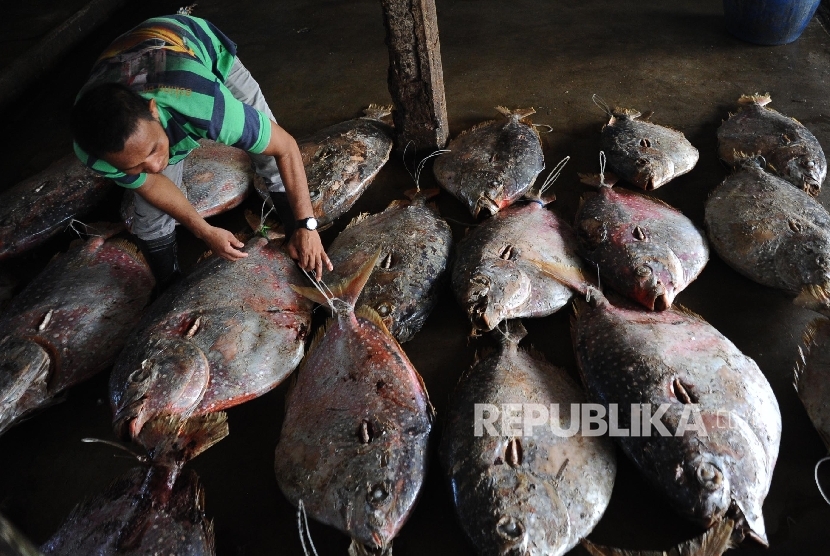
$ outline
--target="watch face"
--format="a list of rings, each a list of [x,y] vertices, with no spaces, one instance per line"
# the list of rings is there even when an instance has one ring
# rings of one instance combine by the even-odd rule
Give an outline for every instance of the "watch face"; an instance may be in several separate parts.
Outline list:
[[[309,230],[316,230],[318,226],[318,223],[316,219],[317,218],[311,217],[307,219],[306,220],[306,228]]]

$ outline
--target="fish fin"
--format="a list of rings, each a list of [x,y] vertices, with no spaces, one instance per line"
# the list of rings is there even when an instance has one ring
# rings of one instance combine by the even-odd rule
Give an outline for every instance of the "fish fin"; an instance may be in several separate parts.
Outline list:
[[[732,533],[735,527],[735,521],[731,519],[725,519],[710,528],[700,536],[682,543],[667,551],[647,551],[627,550],[597,545],[586,539],[581,540],[583,546],[593,556],[720,556],[728,550],[735,547],[732,538]]]
[[[700,315],[691,310],[684,306],[677,304],[673,304],[672,308],[676,309],[678,312],[686,316],[699,321],[706,322],[706,320]]]
[[[368,551],[361,542],[353,538],[348,550],[348,556],[392,556],[392,544],[391,540],[388,546],[379,550]]]
[[[364,111],[364,117],[369,119],[380,120],[384,117],[392,113],[393,109],[393,105],[383,105],[372,103]]]
[[[425,201],[432,198],[436,196],[440,193],[440,189],[436,188],[424,189],[414,188],[406,191],[404,193],[405,196],[412,201],[418,199],[422,199]]]
[[[527,108],[519,108],[512,110],[503,106],[496,106],[495,109],[500,113],[506,117],[511,118],[515,117],[518,121],[524,121],[530,116],[536,113],[535,109],[531,107]]]
[[[146,259],[137,244],[126,238],[116,238],[108,241],[107,243],[114,247],[116,247],[127,254],[132,258],[142,264],[147,265]]]
[[[612,114],[617,117],[626,117],[632,119],[636,119],[641,117],[643,115],[638,110],[634,109],[618,107],[613,107]]]
[[[343,231],[350,229],[350,228],[359,224],[364,221],[372,215],[369,213],[360,213],[347,224]]]
[[[830,284],[826,283],[821,285],[811,284],[804,286],[794,301],[795,304],[804,308],[818,312],[826,316],[830,316]]]
[[[367,305],[362,305],[356,309],[355,314],[356,317],[360,317],[373,323],[384,332],[390,336],[392,336],[383,320],[377,312],[371,307]]]
[[[646,111],[646,112],[639,116],[639,119],[643,121],[648,120],[654,115],[654,112],[651,110]]]
[[[580,268],[575,266],[559,263],[554,263],[530,259],[526,259],[526,261],[537,266],[542,273],[581,294],[585,294],[593,284],[589,279],[587,279]]]
[[[518,345],[520,342],[528,333],[520,319],[507,319],[495,327],[489,334],[500,341]],[[502,323],[504,326],[504,331],[502,328]]]
[[[613,172],[605,172],[603,181],[601,174],[589,174],[577,173],[581,183],[597,188],[599,188],[603,186],[612,187],[620,180]]]
[[[136,440],[141,446],[153,446],[151,455],[152,463],[167,466],[185,464],[221,440],[228,435],[227,414],[223,412],[216,412],[182,419],[177,416],[165,416],[150,420],[143,426]]]
[[[353,309],[381,254],[381,249],[367,259],[355,274],[340,281],[330,288],[327,287],[328,293],[317,287],[304,287],[288,284],[295,292],[310,300],[322,305],[329,305],[333,311],[335,307],[331,301],[337,299],[346,304]]]
[[[803,346],[798,346],[798,357],[793,372],[793,386],[800,397],[799,384],[806,365],[806,359],[815,345],[817,335],[820,330],[830,325],[830,320],[820,317],[810,322],[805,329],[801,339]]]
[[[742,95],[738,100],[738,105],[745,105],[756,104],[760,106],[764,106],[771,103],[771,97],[769,93],[761,94],[756,93],[752,95]]]

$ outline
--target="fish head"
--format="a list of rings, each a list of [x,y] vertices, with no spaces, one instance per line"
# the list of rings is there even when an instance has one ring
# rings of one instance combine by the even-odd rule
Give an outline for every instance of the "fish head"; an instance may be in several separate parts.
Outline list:
[[[488,331],[493,329],[504,319],[513,318],[530,297],[531,291],[531,281],[515,261],[500,259],[487,259],[481,264],[472,275],[462,296],[462,304],[468,308],[468,316],[477,329]]]
[[[672,250],[651,244],[639,244],[637,250],[631,254],[631,264],[627,271],[632,273],[631,281],[632,289],[631,296],[642,305],[654,311],[661,311],[670,308],[677,292],[675,285],[683,279],[683,272],[682,263]]]
[[[646,190],[651,191],[670,181],[675,176],[675,169],[673,160],[663,152],[653,148],[641,148],[638,152],[638,156],[633,162],[632,176],[631,181]]]
[[[350,534],[373,554],[385,554],[409,514],[412,505],[407,502],[409,498],[395,488],[396,478],[383,475],[375,477],[365,477],[365,488],[348,492],[350,499],[346,506],[349,510],[348,520]]]
[[[209,363],[203,351],[193,342],[185,338],[155,337],[148,342],[148,349],[143,352],[144,356],[137,364],[112,374],[110,390],[117,393],[114,397],[113,409],[114,415],[113,425],[117,434],[124,439],[136,439],[147,421],[161,415],[185,415],[192,411],[204,395],[209,377]]]
[[[33,407],[17,407],[24,398],[38,398],[33,393],[38,390],[42,392],[42,399],[50,397],[46,394],[48,378],[50,374],[52,359],[44,347],[30,339],[14,337],[8,337],[0,343],[0,432],[11,426],[21,413]]]

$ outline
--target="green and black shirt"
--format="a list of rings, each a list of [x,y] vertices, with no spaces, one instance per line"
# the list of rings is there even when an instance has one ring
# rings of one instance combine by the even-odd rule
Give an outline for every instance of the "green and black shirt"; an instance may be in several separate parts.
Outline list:
[[[156,99],[161,124],[170,140],[169,164],[173,164],[181,160],[198,146],[198,138],[206,138],[254,153],[261,153],[269,143],[271,133],[269,116],[236,99],[224,84],[236,56],[236,45],[208,21],[191,16],[176,15],[150,19],[115,40],[95,63],[89,80],[79,94],[78,98],[89,88],[105,82],[120,82],[130,87],[147,100]],[[103,160],[91,156],[75,144],[75,153],[86,166],[128,188],[138,188],[146,182],[146,174],[126,175]]]

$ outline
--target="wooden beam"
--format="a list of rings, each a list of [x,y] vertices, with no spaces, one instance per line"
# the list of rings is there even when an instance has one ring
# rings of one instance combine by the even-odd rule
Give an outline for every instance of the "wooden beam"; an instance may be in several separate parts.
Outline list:
[[[402,150],[411,141],[417,151],[444,148],[448,138],[446,106],[437,19],[434,0],[381,0],[386,30],[386,41],[389,51],[390,61],[388,79],[389,90],[395,106],[393,117],[396,130],[396,142],[398,150]]]

